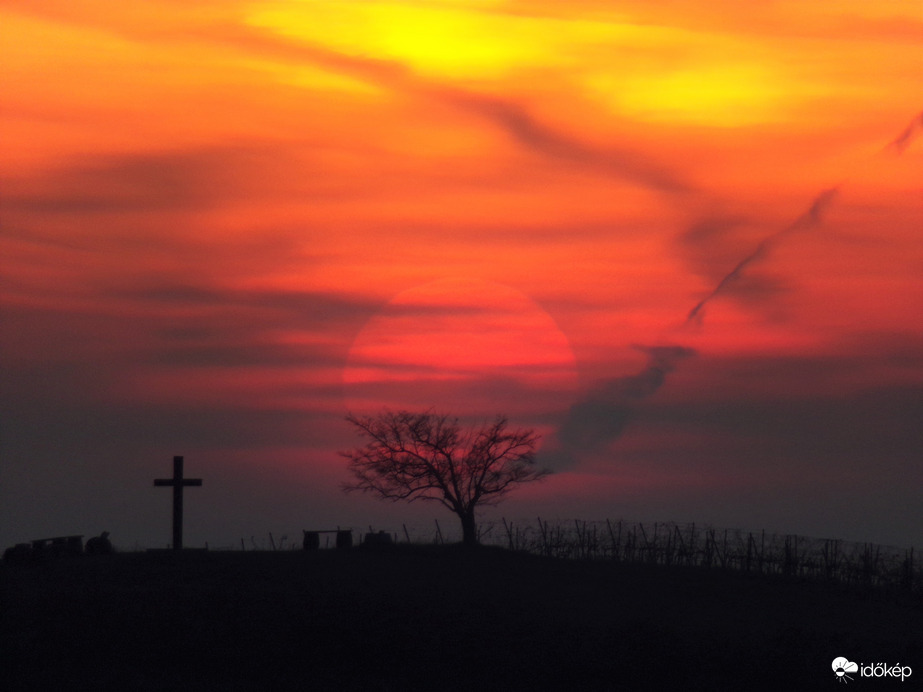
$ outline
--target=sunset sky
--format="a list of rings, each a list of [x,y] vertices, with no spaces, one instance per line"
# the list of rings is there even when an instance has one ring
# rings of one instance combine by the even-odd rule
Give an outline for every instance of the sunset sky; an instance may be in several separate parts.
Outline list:
[[[151,482],[170,475],[172,455],[184,455],[187,475],[205,479],[186,493],[186,545],[225,546],[341,525],[391,530],[458,523],[435,504],[394,505],[340,492],[346,461],[336,453],[360,442],[343,417],[388,407],[447,411],[475,423],[502,414],[544,436],[539,461],[556,472],[481,518],[675,521],[923,547],[923,7],[918,0],[713,1],[661,0],[349,0],[209,1],[0,0],[0,546],[52,535],[110,533],[117,548],[158,547],[170,542],[170,493]]]

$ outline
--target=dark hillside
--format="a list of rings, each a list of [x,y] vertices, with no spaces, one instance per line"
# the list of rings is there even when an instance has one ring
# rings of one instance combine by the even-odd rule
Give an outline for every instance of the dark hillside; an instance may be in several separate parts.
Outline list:
[[[712,571],[547,559],[495,549],[400,547],[392,550],[247,553],[130,554],[57,560],[46,564],[0,565],[2,600],[3,679],[15,689],[226,690],[369,690],[816,689],[837,683],[829,663],[839,655],[854,661],[903,663],[923,677],[923,614],[919,607],[823,585]]]

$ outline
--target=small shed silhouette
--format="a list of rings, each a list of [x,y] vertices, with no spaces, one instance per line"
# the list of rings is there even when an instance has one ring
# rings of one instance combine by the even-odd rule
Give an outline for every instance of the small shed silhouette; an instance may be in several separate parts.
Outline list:
[[[76,535],[74,536],[68,536],[38,539],[32,541],[32,555],[37,558],[48,557],[55,557],[81,555],[83,552],[83,535]]]
[[[394,545],[394,542],[391,534],[383,530],[376,532],[369,532],[364,535],[363,546],[373,547],[386,546]]]
[[[314,531],[303,530],[303,549],[307,551],[316,550],[320,548],[320,534],[336,534],[335,544],[337,549],[349,549],[353,546],[352,529],[338,529],[332,530],[312,530]]]

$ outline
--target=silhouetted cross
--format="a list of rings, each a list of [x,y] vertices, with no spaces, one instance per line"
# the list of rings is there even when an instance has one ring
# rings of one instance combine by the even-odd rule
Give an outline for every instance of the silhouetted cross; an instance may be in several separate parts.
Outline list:
[[[168,486],[173,486],[173,550],[182,550],[183,508],[183,489],[187,486],[202,486],[202,479],[183,479],[183,456],[174,456],[173,463],[174,470],[172,479],[154,479],[154,485],[159,487]]]

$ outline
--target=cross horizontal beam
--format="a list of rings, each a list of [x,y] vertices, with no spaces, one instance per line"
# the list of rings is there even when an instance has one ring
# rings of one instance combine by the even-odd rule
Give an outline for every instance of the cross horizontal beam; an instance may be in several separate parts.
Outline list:
[[[188,487],[195,487],[202,486],[202,479],[187,479],[183,477],[183,456],[174,456],[173,463],[173,477],[168,479],[154,479],[154,487],[173,487],[173,550],[181,550],[183,546],[182,534],[183,522],[183,488]]]

